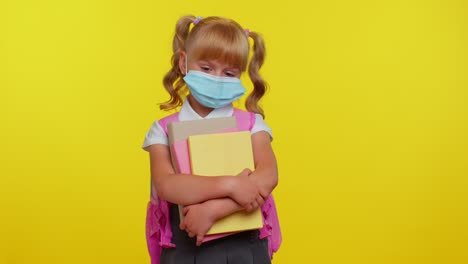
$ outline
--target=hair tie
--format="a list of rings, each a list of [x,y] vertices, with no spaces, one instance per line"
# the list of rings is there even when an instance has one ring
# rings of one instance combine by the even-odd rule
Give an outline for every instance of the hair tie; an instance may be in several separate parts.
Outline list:
[[[248,28],[244,29],[244,31],[247,37],[249,37],[249,34],[250,32]]]
[[[202,16],[198,16],[193,22],[194,25],[197,25],[200,21],[202,18]]]

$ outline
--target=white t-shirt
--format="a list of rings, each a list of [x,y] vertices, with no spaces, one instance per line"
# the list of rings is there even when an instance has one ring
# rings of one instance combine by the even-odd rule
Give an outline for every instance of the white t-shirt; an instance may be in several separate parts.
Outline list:
[[[179,112],[179,121],[195,120],[215,118],[224,117],[229,117],[233,115],[234,108],[231,104],[224,107],[214,109],[204,118],[197,114],[193,109],[190,104],[186,98]],[[150,129],[147,133],[142,147],[144,149],[149,146],[155,144],[161,144],[168,145],[168,141],[167,136],[157,120],[155,120]],[[271,139],[273,138],[271,130],[268,126],[264,121],[262,116],[258,114],[255,114],[255,122],[251,131],[251,134],[258,133],[256,132],[264,131],[269,134]]]

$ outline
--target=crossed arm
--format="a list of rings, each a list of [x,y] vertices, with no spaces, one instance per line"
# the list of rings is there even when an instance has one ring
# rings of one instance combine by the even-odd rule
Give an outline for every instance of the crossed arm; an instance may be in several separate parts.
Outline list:
[[[177,174],[173,169],[168,146],[162,145],[153,145],[149,147],[152,179],[159,196],[167,201],[177,204],[186,205],[183,212],[185,217],[179,228],[186,230],[190,237],[197,236],[197,245],[201,244],[204,236],[214,222],[223,217],[244,209],[250,211],[260,207],[278,183],[278,177],[276,159],[271,147],[269,134],[263,131],[252,134],[252,142],[254,158],[255,171],[245,170],[241,172],[236,176],[207,177],[185,174]]]

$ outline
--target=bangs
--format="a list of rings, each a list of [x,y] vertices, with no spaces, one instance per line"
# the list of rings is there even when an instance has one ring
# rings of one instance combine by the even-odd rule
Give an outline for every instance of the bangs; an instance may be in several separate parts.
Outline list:
[[[206,27],[191,35],[186,44],[187,52],[192,59],[199,60],[218,60],[231,66],[239,68],[242,72],[246,70],[249,50],[249,44],[244,32],[232,27],[225,25],[218,25],[220,24]]]

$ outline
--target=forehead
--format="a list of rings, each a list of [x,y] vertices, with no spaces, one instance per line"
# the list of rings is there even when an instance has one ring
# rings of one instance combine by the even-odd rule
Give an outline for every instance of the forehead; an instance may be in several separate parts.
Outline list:
[[[241,69],[243,71],[246,69],[248,58],[249,49],[248,42],[243,35],[243,39],[223,39],[216,35],[206,35],[202,37],[195,37],[187,42],[187,51],[189,59],[196,60],[216,61],[225,64]]]
[[[247,63],[247,59],[243,55],[237,53],[227,52],[224,50],[220,50],[206,49],[204,50],[197,50],[188,53],[189,60],[201,62],[210,63],[217,66],[231,67],[235,68],[244,69]]]

